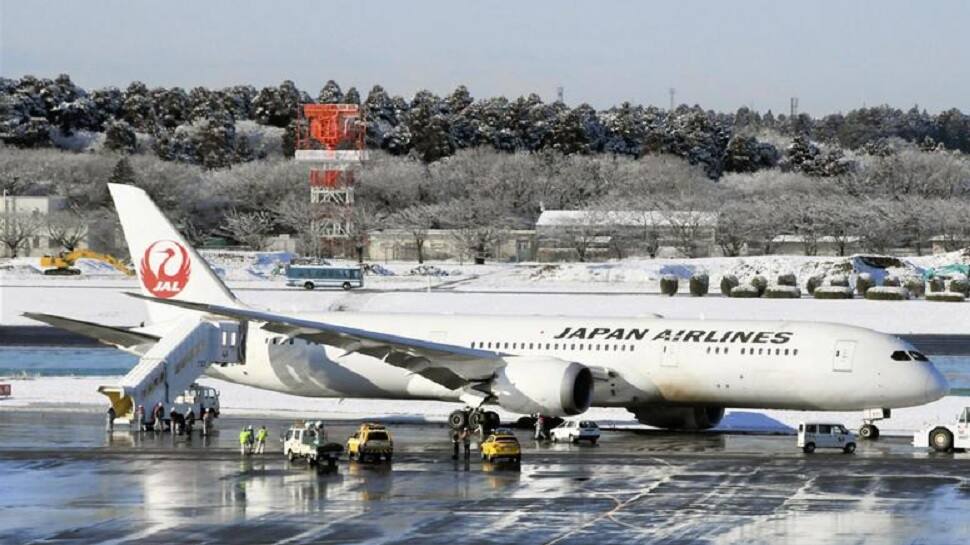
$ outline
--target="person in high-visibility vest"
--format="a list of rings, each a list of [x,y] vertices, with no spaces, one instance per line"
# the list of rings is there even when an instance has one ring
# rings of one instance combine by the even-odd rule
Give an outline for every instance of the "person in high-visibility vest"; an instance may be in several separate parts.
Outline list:
[[[245,455],[250,454],[251,450],[252,438],[252,430],[248,428],[244,427],[240,433],[239,437],[240,445],[240,451],[241,455]]]
[[[267,435],[267,431],[265,426],[261,426],[259,430],[256,433],[256,443],[255,452],[259,454],[263,454],[265,446]]]

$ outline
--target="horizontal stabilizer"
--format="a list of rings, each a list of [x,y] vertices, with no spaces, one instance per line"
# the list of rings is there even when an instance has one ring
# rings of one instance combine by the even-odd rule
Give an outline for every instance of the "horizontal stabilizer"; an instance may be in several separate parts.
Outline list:
[[[22,316],[68,331],[95,339],[105,344],[112,345],[138,353],[144,353],[158,341],[159,337],[145,333],[135,332],[127,328],[107,326],[90,322],[48,314],[25,312]]]

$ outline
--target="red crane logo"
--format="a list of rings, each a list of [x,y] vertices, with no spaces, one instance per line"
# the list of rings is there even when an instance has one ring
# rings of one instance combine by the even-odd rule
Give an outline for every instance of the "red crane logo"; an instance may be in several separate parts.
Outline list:
[[[189,279],[191,262],[187,251],[180,243],[170,240],[158,240],[147,247],[140,264],[140,271],[142,283],[149,292],[159,298],[170,298],[175,296],[183,290]]]

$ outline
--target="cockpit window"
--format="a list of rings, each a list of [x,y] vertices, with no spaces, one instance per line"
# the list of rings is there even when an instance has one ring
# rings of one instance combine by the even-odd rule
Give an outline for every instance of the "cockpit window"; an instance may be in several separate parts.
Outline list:
[[[910,355],[905,351],[900,350],[898,351],[894,351],[891,356],[892,360],[897,361],[910,361],[911,359]]]
[[[929,361],[927,357],[921,353],[916,351],[909,351],[909,355],[911,356],[913,360],[922,362]]]

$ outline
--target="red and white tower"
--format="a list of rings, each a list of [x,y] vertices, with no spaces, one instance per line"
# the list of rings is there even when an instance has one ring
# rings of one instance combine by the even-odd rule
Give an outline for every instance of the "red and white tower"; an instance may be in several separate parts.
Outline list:
[[[365,143],[366,127],[358,105],[352,104],[304,104],[300,112],[295,137],[295,160],[309,164],[310,202],[320,205],[319,221],[324,223],[321,229],[324,245],[329,248],[331,254],[348,254],[348,242],[354,235],[353,215],[354,193],[354,172],[367,158]]]

